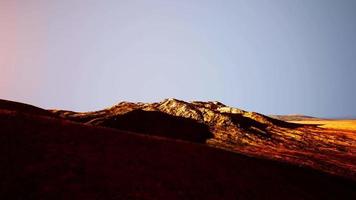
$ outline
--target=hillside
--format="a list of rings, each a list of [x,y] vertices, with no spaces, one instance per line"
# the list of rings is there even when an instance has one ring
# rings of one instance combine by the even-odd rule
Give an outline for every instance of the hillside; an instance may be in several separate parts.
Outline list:
[[[44,109],[27,104],[17,102],[6,100],[4,100],[0,99],[0,110],[4,111],[6,110],[21,113],[25,113],[35,115],[51,116],[54,117],[56,116],[51,112]]]
[[[356,199],[355,182],[323,173],[314,170],[263,159],[250,157],[210,147],[195,142],[189,142],[139,134],[77,123],[57,118],[18,111],[14,109],[0,109],[0,140],[2,144],[0,148],[0,199],[156,199]],[[90,119],[92,123],[104,122],[98,120]],[[97,112],[96,117],[101,114]]]
[[[200,143],[205,143],[211,146],[255,157],[260,157],[306,166],[333,174],[356,180],[356,132],[321,128],[311,125],[295,124],[279,120],[254,112],[250,112],[227,106],[219,102],[187,102],[175,99],[167,99],[157,103],[142,103],[122,102],[112,107],[95,112],[79,113],[67,111],[54,110],[53,113],[63,118],[82,123],[131,131],[143,134],[154,135]]]

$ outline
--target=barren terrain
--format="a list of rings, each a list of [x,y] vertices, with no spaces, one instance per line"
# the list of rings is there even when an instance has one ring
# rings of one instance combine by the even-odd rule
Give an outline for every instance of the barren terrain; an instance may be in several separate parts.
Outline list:
[[[313,121],[308,120],[294,121],[289,121],[293,123],[305,124],[309,124],[316,125],[319,127],[329,129],[343,130],[356,131],[356,120],[349,119],[345,120],[326,120],[319,119],[315,120],[311,120]]]
[[[0,199],[356,199],[354,173],[355,162],[354,132],[350,131],[342,132],[310,126],[292,124],[272,119],[259,114],[231,108],[217,102],[198,102],[190,103],[169,99],[159,103],[149,104],[124,102],[110,108],[96,112],[78,113],[67,111],[50,111],[23,104],[0,100]]]
[[[53,113],[63,118],[82,123],[131,131],[143,134],[156,135],[200,143],[204,143],[211,146],[255,157],[260,157],[309,167],[329,173],[356,180],[356,148],[355,131],[347,130],[341,130],[321,128],[315,125],[296,124],[279,120],[254,112],[250,112],[227,106],[219,102],[187,102],[175,99],[167,99],[161,102],[153,103],[142,103],[122,102],[112,107],[94,112],[78,113],[67,111],[54,110]]]

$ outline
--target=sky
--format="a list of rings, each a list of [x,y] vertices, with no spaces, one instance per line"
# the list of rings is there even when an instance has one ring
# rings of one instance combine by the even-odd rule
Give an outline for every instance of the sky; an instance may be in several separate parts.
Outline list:
[[[215,100],[231,106],[267,114],[302,114],[323,117],[356,117],[356,0],[172,0],[121,0],[0,0],[0,98],[27,103],[45,108],[57,108],[78,111],[85,111],[101,109],[122,101],[145,102],[155,102],[171,97],[188,101],[193,100]]]

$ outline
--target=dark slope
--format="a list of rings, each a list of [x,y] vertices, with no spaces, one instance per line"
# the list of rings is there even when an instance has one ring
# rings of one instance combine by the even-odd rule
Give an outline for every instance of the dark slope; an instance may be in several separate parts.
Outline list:
[[[11,101],[5,100],[1,100],[0,98],[0,110],[5,110],[18,112],[23,113],[31,114],[35,115],[52,116],[54,117],[55,115],[51,112],[44,109],[40,108],[27,104]]]
[[[201,143],[205,143],[206,140],[211,138],[214,136],[210,131],[208,126],[202,123],[199,123],[191,119],[169,115],[161,112],[153,111],[149,111],[135,110],[127,113],[123,115],[119,115],[105,120],[100,124],[103,126],[129,131],[150,135],[162,136],[177,139],[194,142]]]
[[[14,112],[0,111],[0,199],[356,199],[356,186],[354,182],[331,176],[311,170],[267,160],[248,157],[197,144],[170,140],[148,136],[130,134],[116,130],[83,125],[48,117],[30,115]]]

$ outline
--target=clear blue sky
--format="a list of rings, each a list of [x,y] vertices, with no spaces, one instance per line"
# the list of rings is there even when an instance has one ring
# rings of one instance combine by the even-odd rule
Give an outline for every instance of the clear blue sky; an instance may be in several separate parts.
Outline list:
[[[151,102],[171,97],[187,100],[217,100],[229,105],[266,114],[280,114],[299,113],[323,117],[356,117],[356,0],[213,0],[181,0],[177,1],[157,0],[138,1],[102,0],[0,0],[0,98],[24,102],[47,108],[59,108],[80,111],[94,110],[109,106],[123,100]]]

